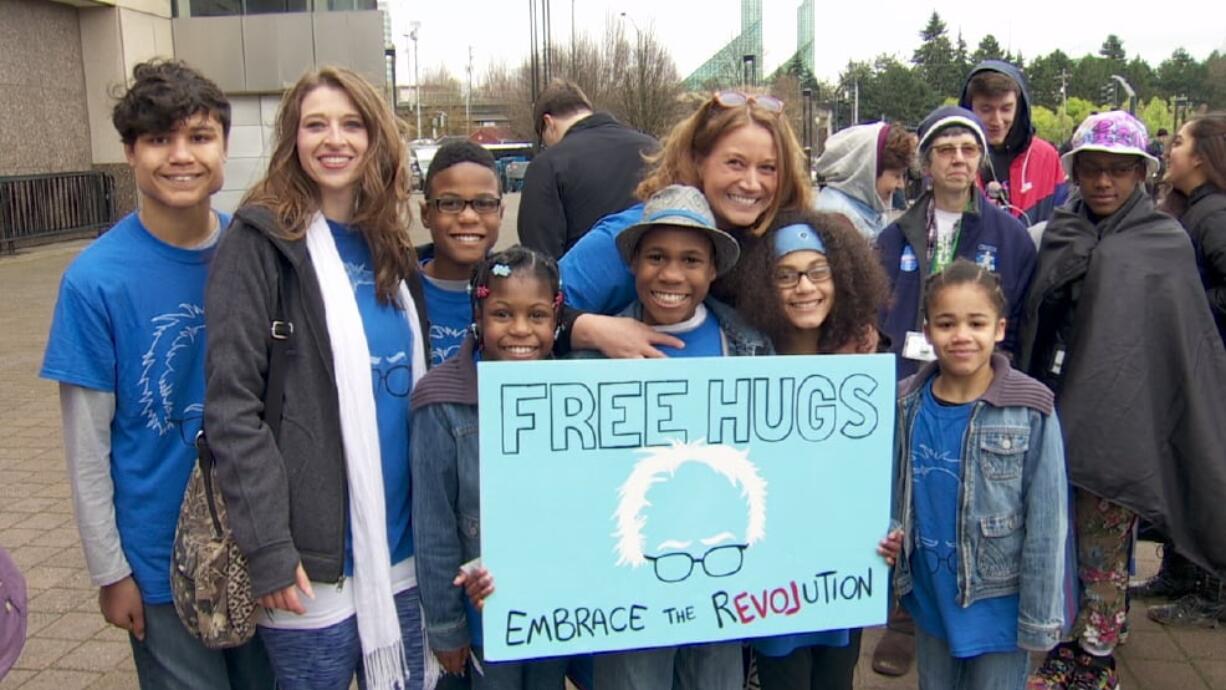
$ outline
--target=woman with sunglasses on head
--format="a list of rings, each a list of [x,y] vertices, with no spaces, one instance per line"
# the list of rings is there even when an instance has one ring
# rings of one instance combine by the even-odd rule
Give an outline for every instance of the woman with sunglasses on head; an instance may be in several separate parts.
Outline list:
[[[694,113],[676,124],[664,142],[660,151],[648,159],[649,169],[635,193],[641,200],[674,183],[701,188],[721,229],[730,233],[745,251],[755,244],[781,209],[812,208],[814,198],[802,150],[783,112],[784,102],[770,96],[723,90],[704,101]],[[617,250],[616,237],[622,230],[643,220],[643,207],[641,203],[600,220],[559,262],[568,305],[592,313],[580,315],[569,330],[572,348],[600,349],[612,357],[660,357],[653,344],[681,347],[683,343],[631,320],[598,316],[617,314],[636,298],[633,277]],[[745,274],[739,265],[712,285],[712,296],[734,306]]]
[[[398,123],[379,92],[359,75],[343,68],[325,67],[304,76],[284,95],[276,121],[273,153],[267,174],[249,191],[217,251],[206,292],[208,306],[205,425],[235,542],[248,560],[253,594],[263,608],[256,622],[282,689],[347,689],[356,674],[368,690],[432,688],[438,666],[425,656],[410,516],[410,396],[413,384],[425,373],[429,341],[424,299],[406,223],[410,176]],[[280,400],[264,396],[282,386]],[[288,348],[272,344],[288,338]]]

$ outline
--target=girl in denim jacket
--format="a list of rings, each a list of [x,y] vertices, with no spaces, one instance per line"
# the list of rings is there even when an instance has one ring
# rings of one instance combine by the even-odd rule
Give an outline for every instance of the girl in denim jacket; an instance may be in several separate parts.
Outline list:
[[[1045,651],[1057,645],[1064,622],[1064,557],[1068,525],[1066,473],[1061,434],[1049,389],[1011,367],[1007,359],[993,350],[1005,335],[1005,299],[996,275],[968,261],[960,259],[928,280],[924,298],[925,332],[937,359],[900,383],[896,508],[907,536],[893,576],[896,592],[917,623],[918,674],[920,690],[1024,689],[1027,681],[1028,651]]]
[[[557,266],[551,259],[521,246],[491,255],[478,266],[470,283],[474,322],[457,355],[430,371],[415,388],[412,399],[412,524],[418,551],[416,565],[430,647],[448,673],[464,676],[473,659],[472,688],[480,689],[563,688],[567,658],[527,662],[489,663],[483,662],[480,613],[465,598],[461,565],[479,556],[480,536],[477,383],[477,360],[530,361],[549,357],[554,343],[562,300]]]

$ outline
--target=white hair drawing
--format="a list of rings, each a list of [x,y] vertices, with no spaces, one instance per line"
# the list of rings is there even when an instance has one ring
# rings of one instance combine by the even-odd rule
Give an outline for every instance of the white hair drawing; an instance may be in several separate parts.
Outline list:
[[[726,478],[731,484],[740,486],[742,496],[748,502],[748,521],[745,538],[747,545],[753,545],[765,536],[766,500],[766,483],[748,457],[748,450],[741,450],[725,445],[709,445],[701,439],[692,443],[673,440],[673,445],[642,450],[645,455],[635,465],[629,476],[618,489],[619,501],[613,517],[617,526],[613,534],[616,540],[617,565],[630,565],[636,568],[646,563],[644,551],[645,539],[643,531],[646,521],[643,510],[651,505],[646,493],[655,485],[670,480],[680,467],[688,463],[702,464]]]

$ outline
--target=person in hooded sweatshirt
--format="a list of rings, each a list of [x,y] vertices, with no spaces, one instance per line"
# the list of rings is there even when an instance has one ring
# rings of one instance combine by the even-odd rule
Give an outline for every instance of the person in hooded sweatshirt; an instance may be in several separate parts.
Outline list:
[[[915,153],[916,138],[902,126],[886,123],[873,123],[846,128],[833,135],[827,142],[825,150],[816,163],[816,173],[827,181],[816,202],[817,210],[841,214],[849,219],[871,243],[888,224],[893,195],[906,186],[908,171]]]
[[[974,112],[984,124],[989,142],[990,165],[984,167],[980,174],[980,183],[988,197],[1028,227],[1050,219],[1054,209],[1067,199],[1067,180],[1056,147],[1035,135],[1031,119],[1028,87],[1020,69],[1009,63],[997,60],[987,60],[978,64],[968,76],[963,88],[959,105]]]

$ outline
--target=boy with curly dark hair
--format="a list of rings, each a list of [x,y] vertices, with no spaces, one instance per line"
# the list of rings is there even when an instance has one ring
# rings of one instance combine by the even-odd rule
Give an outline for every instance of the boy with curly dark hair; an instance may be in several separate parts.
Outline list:
[[[59,382],[64,443],[78,526],[92,583],[100,588],[99,604],[106,621],[128,631],[141,688],[273,688],[274,678],[259,639],[232,650],[207,650],[181,623],[171,602],[170,561],[179,508],[196,456],[193,440],[200,429],[204,391],[204,287],[210,259],[229,216],[211,209],[210,196],[221,188],[230,121],[230,103],[215,84],[180,61],[153,61],[136,65],[131,86],[120,95],[112,116],[141,197],[140,210],[126,216],[76,258],[64,274],[40,376]]]

